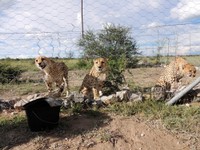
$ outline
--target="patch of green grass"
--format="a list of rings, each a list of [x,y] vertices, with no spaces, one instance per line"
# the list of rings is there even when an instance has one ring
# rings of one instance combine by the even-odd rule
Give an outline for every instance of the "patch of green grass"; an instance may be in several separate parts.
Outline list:
[[[35,65],[33,57],[32,59],[0,59],[0,64],[7,65],[12,67],[23,68],[23,70],[28,71],[38,71],[38,69]],[[54,61],[59,62],[63,62],[68,66],[69,70],[71,70],[82,69],[87,68],[88,62],[89,61],[84,61],[86,66],[86,68],[83,64],[83,66],[79,65],[80,61],[80,59],[71,59],[57,58],[59,59],[53,58]],[[91,64],[90,62],[89,64]]]
[[[107,110],[113,112],[117,114],[119,114],[127,116],[138,114],[143,114],[145,116],[149,117],[153,116],[155,119],[159,117],[157,113],[158,112],[163,109],[164,105],[165,106],[164,104],[160,102],[156,102],[148,100],[144,102],[140,102],[136,103],[135,102],[131,103],[123,103],[125,102],[116,103],[112,105],[109,106]]]
[[[108,142],[111,141],[112,135],[113,137],[112,133],[111,133],[108,131],[103,131],[100,135],[100,140],[104,142]]]
[[[26,122],[26,118],[24,114],[20,114],[22,115],[18,115],[11,117],[7,118],[9,117],[4,118],[6,117],[0,117],[0,132],[3,132],[11,130],[9,129],[17,128],[21,126],[21,124]]]
[[[189,132],[195,132],[200,133],[200,129],[198,128],[200,125],[200,119],[199,121],[200,115],[200,108],[198,107],[192,106],[194,107],[178,106],[169,106],[166,110],[161,112],[161,118],[165,126],[169,129],[173,129],[179,131],[179,130],[183,130]]]
[[[185,58],[188,62],[194,64],[196,66],[200,66],[200,60],[199,62],[200,56],[196,55],[197,56],[193,55],[190,55],[192,56],[179,56]],[[157,60],[156,56],[150,56],[148,57],[140,57],[140,59],[153,65],[155,65]],[[164,56],[160,56],[160,63],[165,64],[167,64],[173,60],[174,60],[175,56],[168,56],[170,57]]]
[[[35,59],[0,59],[0,63],[6,65],[16,68],[21,68],[26,71],[29,70],[33,71],[35,70],[39,70],[35,67],[34,60]]]
[[[81,113],[83,110],[83,104],[79,103],[75,103],[71,104],[71,106],[67,109],[62,109],[61,111],[68,114],[75,115]]]
[[[69,70],[83,69],[84,69],[84,67],[80,67],[79,64],[80,59],[55,59],[55,61],[63,62],[68,66]]]
[[[180,106],[168,106],[163,102],[159,102],[150,100],[146,100],[148,101],[137,103],[117,103],[110,106],[106,109],[107,111],[116,113],[116,114],[128,116],[135,115],[141,115],[151,120],[155,120],[160,119],[166,128],[179,131],[197,132],[200,133],[200,128],[196,128],[200,126],[200,108],[198,107],[193,106],[189,107],[178,105]]]
[[[78,59],[74,67],[74,68],[79,69],[88,69],[92,67],[93,63],[93,61],[92,60]]]
[[[18,84],[17,83],[13,84],[0,84],[0,94],[2,94],[6,92],[7,94],[9,90],[11,92],[9,93],[15,94],[19,96],[30,94],[36,93],[40,93],[47,92],[46,88],[44,83],[37,83],[39,84],[31,83],[22,83]]]
[[[101,142],[111,142],[114,146],[115,142],[115,139],[118,138],[122,138],[123,136],[119,134],[112,131],[106,130],[104,130],[104,132],[103,130],[99,136]]]

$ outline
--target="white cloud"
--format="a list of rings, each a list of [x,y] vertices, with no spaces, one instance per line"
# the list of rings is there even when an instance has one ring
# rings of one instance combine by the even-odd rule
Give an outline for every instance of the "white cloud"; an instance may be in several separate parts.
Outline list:
[[[0,20],[1,22],[1,31],[12,32],[28,32],[26,31],[33,32],[43,31],[55,32],[62,31],[66,29],[71,30],[73,29],[71,24],[74,24],[80,29],[79,25],[81,24],[78,22],[76,16],[78,12],[79,14],[80,8],[80,4],[77,5],[77,2],[72,1],[68,0],[58,0],[60,1],[54,0],[47,1],[35,0],[36,1],[28,0],[24,1],[22,0],[18,0],[18,1],[8,9],[4,10],[5,16],[1,16]],[[27,25],[32,28],[26,28]],[[1,1],[0,4],[2,4]]]
[[[142,29],[154,28],[162,26],[163,24],[159,22],[151,22],[151,23],[144,25],[141,26],[141,30]]]
[[[80,1],[60,0],[59,1],[55,0],[44,1],[38,0],[33,1],[31,0],[15,0],[13,5],[9,5],[13,1],[9,0],[0,1],[0,8],[3,6],[5,15],[0,17],[1,25],[1,31],[12,32],[23,32],[50,31],[54,32],[66,30],[69,31],[74,31],[74,26],[76,31],[80,31],[81,29]],[[99,28],[107,22],[116,23],[127,24],[127,22],[130,26],[133,22],[131,20],[137,21],[141,11],[145,12],[147,9],[153,11],[161,6],[163,0],[146,0],[144,3],[140,0],[130,1],[132,0],[122,1],[113,1],[115,0],[107,1],[98,1],[88,0],[84,2],[84,18],[85,28]],[[6,10],[6,5],[10,6]]]
[[[162,1],[160,0],[151,0],[147,1],[147,2],[150,6],[151,7],[155,9],[159,7]]]
[[[171,11],[171,17],[176,19],[183,20],[194,18],[199,18],[200,16],[200,1],[198,0],[181,0]]]

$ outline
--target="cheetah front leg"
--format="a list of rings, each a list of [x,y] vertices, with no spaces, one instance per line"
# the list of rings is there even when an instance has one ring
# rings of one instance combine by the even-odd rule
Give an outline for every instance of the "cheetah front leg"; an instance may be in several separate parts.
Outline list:
[[[52,82],[45,81],[45,84],[47,88],[49,94],[50,93],[53,91]]]
[[[49,94],[53,91],[53,84],[52,86],[53,83],[50,77],[46,74],[45,76],[44,74],[44,81]]]
[[[65,77],[63,77],[64,85],[65,90],[66,88],[66,97],[69,96],[70,92],[68,81],[69,80]]]
[[[83,88],[83,89],[79,92],[83,94],[84,98],[84,100],[87,99],[92,99],[93,95],[91,93],[93,92],[88,89],[89,88],[83,87]]]
[[[58,88],[54,91],[60,94],[64,91],[64,83],[62,82],[56,82],[56,87]]]
[[[92,88],[94,99],[94,100],[98,100],[99,98],[99,89],[97,88]]]

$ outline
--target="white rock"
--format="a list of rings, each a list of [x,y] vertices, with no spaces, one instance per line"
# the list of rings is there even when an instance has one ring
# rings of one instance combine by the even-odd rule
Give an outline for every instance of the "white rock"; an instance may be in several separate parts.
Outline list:
[[[40,96],[39,94],[35,94],[27,96],[26,100],[27,99],[28,100],[34,99]]]
[[[129,101],[131,95],[131,91],[127,90],[122,90],[124,91],[120,91],[116,92],[116,97],[119,98],[119,101]]]
[[[18,102],[14,104],[14,108],[17,109],[23,109],[23,106],[30,101],[26,100],[21,100],[19,101]]]
[[[138,94],[132,93],[129,99],[129,101],[142,101],[142,96]]]
[[[108,104],[112,104],[118,101],[117,96],[116,98],[116,94],[111,94],[113,95],[106,96],[102,96],[100,99],[103,103]]]
[[[191,105],[187,103],[185,105],[188,107],[192,106]]]

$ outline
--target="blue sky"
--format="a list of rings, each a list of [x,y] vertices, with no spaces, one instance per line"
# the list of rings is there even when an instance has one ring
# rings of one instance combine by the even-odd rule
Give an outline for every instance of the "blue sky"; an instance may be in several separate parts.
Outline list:
[[[101,29],[106,24],[117,24],[130,27],[133,38],[135,38],[138,44],[139,49],[143,52],[144,55],[156,55],[158,47],[161,47],[160,53],[164,55],[169,54],[183,55],[184,54],[200,54],[200,0],[173,0],[169,1],[163,0],[125,0],[121,1],[113,0],[101,0],[97,1],[91,0],[84,0],[84,26],[85,30],[91,29],[97,31]],[[13,58],[24,58],[35,57],[40,54],[43,55],[57,57],[67,57],[72,52],[76,58],[80,55],[81,51],[76,45],[77,41],[81,33],[81,21],[80,0],[33,0],[0,0],[0,58],[4,58],[8,57]]]

